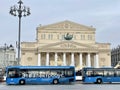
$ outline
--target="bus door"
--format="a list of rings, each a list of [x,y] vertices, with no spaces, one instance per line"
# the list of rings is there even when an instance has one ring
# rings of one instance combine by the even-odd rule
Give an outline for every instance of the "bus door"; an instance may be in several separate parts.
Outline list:
[[[111,82],[115,81],[114,74],[114,70],[110,69],[112,70],[104,70],[104,73],[103,82]]]

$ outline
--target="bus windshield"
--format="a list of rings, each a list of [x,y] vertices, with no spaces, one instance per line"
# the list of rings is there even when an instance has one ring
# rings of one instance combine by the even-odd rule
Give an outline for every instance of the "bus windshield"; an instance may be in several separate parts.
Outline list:
[[[20,75],[18,69],[12,68],[14,69],[9,69],[7,73],[7,77],[12,78],[16,78],[20,77]]]

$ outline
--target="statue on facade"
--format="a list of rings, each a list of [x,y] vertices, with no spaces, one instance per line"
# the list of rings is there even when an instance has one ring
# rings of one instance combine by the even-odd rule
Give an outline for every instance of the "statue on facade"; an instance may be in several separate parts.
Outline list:
[[[74,35],[70,35],[68,32],[64,37],[65,40],[72,40],[73,36]]]

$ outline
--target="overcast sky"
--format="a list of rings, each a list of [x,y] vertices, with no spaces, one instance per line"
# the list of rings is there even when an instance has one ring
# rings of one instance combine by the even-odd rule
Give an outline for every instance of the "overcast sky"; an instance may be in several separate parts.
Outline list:
[[[22,17],[21,41],[31,41],[29,42],[35,41],[36,37],[36,27],[40,26],[39,25],[39,24],[46,25],[51,24],[62,21],[67,20],[81,24],[88,26],[94,26],[92,27],[96,28],[96,42],[105,43],[111,43],[111,48],[117,47],[120,43],[120,0],[22,0],[25,6],[26,6],[30,7],[31,11],[31,15],[26,17]],[[15,45],[15,44],[18,39],[18,17],[15,17],[9,14],[10,7],[14,5],[17,5],[17,2],[20,0],[0,0],[0,46],[3,45],[5,44],[3,43],[11,44]]]

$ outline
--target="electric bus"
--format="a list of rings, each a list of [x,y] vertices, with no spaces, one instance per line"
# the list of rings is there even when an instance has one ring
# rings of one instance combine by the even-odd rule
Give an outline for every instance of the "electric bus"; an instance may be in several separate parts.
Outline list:
[[[47,84],[45,83],[52,84],[66,83],[70,83],[75,81],[75,67],[73,66],[10,66],[6,68],[6,82],[8,85],[13,84],[18,84],[22,85],[27,84]]]
[[[107,67],[99,68],[91,68],[87,67],[89,68],[83,68],[82,73],[82,79],[84,83],[99,83],[97,84],[104,83],[109,83],[120,82],[120,69]]]

